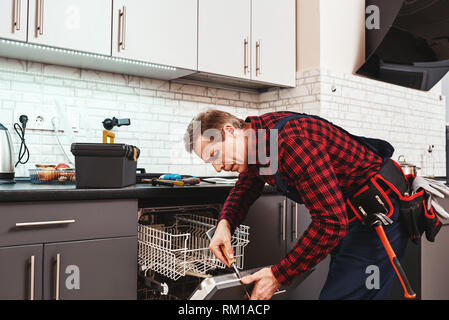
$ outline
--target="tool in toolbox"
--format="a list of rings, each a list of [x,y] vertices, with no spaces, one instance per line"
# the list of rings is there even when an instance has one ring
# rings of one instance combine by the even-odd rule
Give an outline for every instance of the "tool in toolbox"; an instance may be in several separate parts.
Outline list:
[[[229,257],[229,256],[226,251],[224,245],[220,245],[220,249],[223,255],[227,261],[228,265],[233,268],[239,280],[243,279],[242,278],[240,272],[237,267],[236,264],[236,259],[234,258]],[[216,229],[216,226],[214,226],[206,232],[207,237],[208,237],[211,241]],[[244,297],[249,300],[250,298],[251,297],[246,288],[246,286],[243,286],[244,292]]]

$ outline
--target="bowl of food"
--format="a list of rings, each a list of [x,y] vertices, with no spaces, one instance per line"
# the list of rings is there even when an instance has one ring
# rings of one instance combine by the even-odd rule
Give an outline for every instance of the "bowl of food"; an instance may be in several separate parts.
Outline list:
[[[56,185],[65,184],[75,184],[76,180],[75,170],[68,165],[63,163],[56,165],[42,165],[38,164],[35,169],[29,169],[31,183],[36,184],[58,184]]]

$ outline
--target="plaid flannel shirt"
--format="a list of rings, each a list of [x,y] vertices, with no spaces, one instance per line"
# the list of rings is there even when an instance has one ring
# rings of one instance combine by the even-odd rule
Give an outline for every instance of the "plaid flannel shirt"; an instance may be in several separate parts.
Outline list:
[[[294,248],[280,261],[271,268],[273,274],[280,284],[287,285],[296,277],[313,267],[327,256],[338,244],[345,235],[348,222],[343,191],[356,190],[365,182],[379,171],[382,164],[382,158],[350,136],[327,122],[312,118],[290,120],[278,133],[278,171],[288,186],[296,189],[312,217],[312,222],[297,242]],[[230,223],[232,230],[243,221],[251,205],[262,193],[265,183],[276,186],[274,175],[260,175],[258,164],[250,164],[247,171],[240,174],[238,180],[228,196],[220,213],[219,220],[225,219]],[[245,122],[250,122],[252,129],[272,129],[281,118],[292,114],[288,112],[276,112],[247,118]],[[267,144],[269,138],[267,133]]]

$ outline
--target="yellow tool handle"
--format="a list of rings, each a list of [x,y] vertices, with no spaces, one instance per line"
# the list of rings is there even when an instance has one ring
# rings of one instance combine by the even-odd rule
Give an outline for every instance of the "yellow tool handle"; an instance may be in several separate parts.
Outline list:
[[[185,183],[183,181],[175,180],[168,180],[158,179],[158,181],[167,182],[173,183],[174,185],[179,186],[184,186]]]
[[[112,132],[107,130],[103,130],[103,142],[104,144],[108,143],[108,138],[110,138],[110,143],[114,143],[115,139],[115,133]]]
[[[220,245],[220,248],[223,255],[227,261],[230,267],[231,266],[236,262],[235,256],[234,258],[230,258],[225,249],[225,246],[224,245]]]

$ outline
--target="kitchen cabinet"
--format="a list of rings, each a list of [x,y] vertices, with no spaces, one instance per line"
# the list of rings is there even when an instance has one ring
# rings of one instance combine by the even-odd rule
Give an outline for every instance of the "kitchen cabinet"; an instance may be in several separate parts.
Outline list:
[[[245,220],[243,223],[250,227],[250,241],[245,250],[245,256],[244,265],[245,269],[250,269],[275,264],[285,257],[286,251],[285,229],[286,213],[286,206],[287,202],[285,197],[280,195],[265,195],[257,199],[251,207]]]
[[[20,41],[27,41],[27,24],[28,2],[27,0],[2,0],[0,3],[0,38],[3,38]]]
[[[111,0],[98,0],[94,1],[88,0],[29,0],[29,13],[28,42],[31,43],[106,55],[111,55],[111,20],[112,4]]]
[[[309,225],[311,221],[311,217],[305,206],[294,202],[281,195],[264,195],[257,200],[250,209],[244,224],[250,226],[250,242],[245,249],[245,269],[253,268],[275,264],[285,257],[287,253],[293,249],[297,242]],[[295,280],[287,290],[287,299],[296,300],[302,299],[313,300],[318,298],[327,276],[330,257],[328,256],[315,267],[313,272],[299,285],[295,287]]]
[[[1,203],[0,208],[0,284],[0,299],[32,299],[32,288],[34,288],[34,299],[136,299],[137,281],[137,200],[86,200],[84,201],[65,201],[18,203]]]
[[[296,77],[296,55],[295,51],[296,45],[296,2],[293,0],[283,0],[275,2],[268,0],[252,0],[252,57],[251,62],[252,68],[252,79],[259,81],[287,86],[295,87]]]
[[[251,43],[251,0],[231,0],[227,1],[219,0],[199,0],[198,39],[198,70],[201,71],[222,75],[247,79],[251,79],[250,61]]]
[[[447,300],[449,297],[449,281],[447,277],[447,271],[449,268],[449,253],[446,246],[449,242],[449,225],[444,223],[434,242],[430,242],[426,239],[424,233],[418,244],[414,244],[410,240],[401,263],[412,287],[417,295],[417,299],[426,300]],[[390,293],[390,299],[401,300],[405,299],[402,287],[396,275]]]
[[[0,248],[0,300],[39,300],[42,296],[42,267],[43,245],[39,244],[37,245],[13,246]]]
[[[44,299],[48,300],[55,299],[67,300],[118,299],[135,299],[137,275],[136,263],[137,241],[135,237],[118,238],[44,244]]]
[[[276,2],[265,0],[233,0],[229,1],[215,0],[199,0],[198,47],[198,71],[249,80],[275,85],[294,87],[296,82],[296,2],[292,0],[284,0]]]
[[[299,285],[291,289],[287,290],[287,299],[294,300],[317,300],[325,283],[329,269],[330,257],[329,255],[315,266],[313,272]],[[287,207],[290,208],[290,218],[289,240],[287,244],[287,252],[291,251],[294,247],[299,239],[309,226],[311,222],[311,218],[310,214],[304,205],[298,204],[290,200],[287,200]]]
[[[149,0],[145,1],[135,0],[113,0],[113,24],[112,47],[112,56],[154,63],[193,70],[197,69],[197,0]]]

